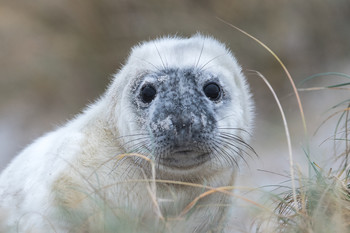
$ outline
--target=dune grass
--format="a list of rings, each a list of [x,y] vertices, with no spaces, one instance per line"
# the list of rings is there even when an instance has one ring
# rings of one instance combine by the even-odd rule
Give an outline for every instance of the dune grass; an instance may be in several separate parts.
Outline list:
[[[297,202],[291,198],[291,191],[283,194],[284,198],[278,204],[275,210],[277,218],[276,227],[273,232],[318,232],[322,233],[335,232],[350,232],[350,185],[349,181],[350,175],[349,157],[350,153],[350,113],[350,99],[346,99],[332,107],[333,112],[326,118],[325,122],[333,117],[338,116],[338,120],[335,126],[333,135],[329,141],[337,142],[335,146],[341,149],[338,153],[331,156],[332,161],[338,160],[337,166],[328,170],[321,167],[310,159],[310,152],[305,151],[311,170],[311,175],[307,176],[300,173],[298,178],[299,186],[297,190]],[[323,87],[301,88],[302,91],[312,91],[317,90],[347,88],[350,83],[346,82]],[[304,80],[307,81],[320,76],[334,75],[342,77],[350,78],[350,76],[345,74],[332,72],[328,73],[316,74]]]
[[[330,115],[325,121],[340,114],[340,116],[334,131],[333,140],[343,143],[342,151],[339,155],[334,155],[334,159],[341,160],[339,167],[326,171],[311,160],[307,140],[305,147],[305,155],[308,159],[309,167],[314,171],[305,176],[301,171],[297,171],[298,177],[293,176],[296,169],[293,165],[293,157],[290,145],[290,138],[288,128],[282,108],[275,93],[265,77],[261,74],[257,72],[258,76],[262,78],[271,90],[280,109],[285,128],[289,148],[290,172],[291,185],[290,190],[277,195],[273,193],[270,194],[271,200],[275,200],[275,208],[274,213],[267,218],[257,220],[263,227],[258,227],[256,231],[264,233],[273,232],[295,233],[308,232],[322,233],[337,232],[350,232],[350,167],[349,163],[350,147],[350,99],[347,99],[333,106],[332,109],[336,111]],[[286,73],[297,100],[304,128],[305,138],[308,139],[308,133],[302,104],[299,96],[298,91],[309,91],[330,89],[341,90],[350,90],[350,82],[343,82],[323,87],[301,88],[297,89],[292,77],[284,64],[281,60],[269,47],[259,40],[245,31],[221,19],[219,20],[257,42],[274,57]],[[313,75],[305,79],[300,85],[319,77],[326,76],[336,76],[350,79],[350,75],[337,72],[327,72]],[[296,189],[296,182],[300,183]]]

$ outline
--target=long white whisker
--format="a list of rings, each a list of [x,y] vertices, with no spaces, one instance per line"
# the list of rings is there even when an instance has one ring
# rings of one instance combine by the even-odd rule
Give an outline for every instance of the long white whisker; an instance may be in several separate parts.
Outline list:
[[[195,65],[196,70],[197,69],[202,55],[204,47],[205,42],[205,38],[204,37],[201,49],[199,56]]]
[[[164,62],[164,61],[161,55],[157,46],[155,42],[153,42],[154,45],[157,51],[159,57],[163,66],[163,69],[166,70],[168,69],[168,65],[165,63]]]
[[[208,64],[221,57],[228,54],[227,51],[226,53],[218,55],[208,61],[199,68],[199,71],[203,71],[203,70]]]

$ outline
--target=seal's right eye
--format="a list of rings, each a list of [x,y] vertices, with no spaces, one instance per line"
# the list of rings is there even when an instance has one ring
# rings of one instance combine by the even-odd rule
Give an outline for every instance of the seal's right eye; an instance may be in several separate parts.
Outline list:
[[[148,103],[152,102],[152,101],[155,97],[157,92],[156,91],[155,87],[149,84],[144,85],[141,89],[141,93],[140,94],[141,98],[144,103]]]

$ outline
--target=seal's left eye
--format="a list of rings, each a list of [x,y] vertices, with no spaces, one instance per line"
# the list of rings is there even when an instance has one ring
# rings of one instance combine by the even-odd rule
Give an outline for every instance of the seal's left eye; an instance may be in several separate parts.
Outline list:
[[[152,101],[155,97],[157,92],[156,91],[155,87],[149,84],[146,84],[146,85],[142,87],[140,95],[142,100],[144,103],[148,103],[152,102]]]
[[[219,100],[221,96],[221,89],[219,85],[213,82],[206,84],[203,88],[203,90],[205,94],[210,100],[215,101]]]

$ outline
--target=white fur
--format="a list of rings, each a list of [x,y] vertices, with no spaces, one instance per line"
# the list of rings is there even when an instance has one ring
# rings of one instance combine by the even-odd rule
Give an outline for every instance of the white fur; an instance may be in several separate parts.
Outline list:
[[[158,184],[156,195],[151,191],[152,185],[146,182],[122,183],[126,180],[145,179],[145,174],[141,168],[133,167],[134,159],[130,157],[118,162],[118,167],[114,168],[117,162],[115,156],[126,152],[122,146],[123,140],[118,137],[138,131],[130,101],[130,88],[134,81],[145,73],[155,71],[163,66],[177,68],[200,67],[220,77],[226,88],[232,90],[233,100],[231,106],[224,106],[219,114],[223,117],[230,114],[226,119],[219,122],[221,127],[242,128],[250,132],[252,121],[253,106],[247,84],[235,59],[224,45],[212,38],[198,35],[189,38],[170,37],[143,43],[133,48],[131,55],[124,66],[117,74],[105,94],[94,104],[64,126],[38,139],[19,154],[0,175],[0,209],[6,212],[7,219],[5,221],[9,231],[46,233],[51,232],[67,232],[71,229],[70,220],[75,216],[61,214],[61,206],[67,210],[97,213],[99,207],[94,204],[96,200],[102,200],[112,207],[120,206],[147,213],[147,216],[156,216],[157,209],[151,200],[155,197],[160,204],[160,211],[175,217],[178,212],[173,205],[183,208],[204,190],[178,185],[168,187]],[[198,208],[186,222],[170,224],[174,229],[184,232],[200,232],[205,229],[212,218],[215,222],[223,215],[217,206]],[[232,185],[234,169],[228,169],[209,174],[206,166],[193,171],[183,172],[184,176],[194,173],[203,179],[196,180],[214,187]],[[227,201],[224,195],[215,194],[204,200],[202,204],[219,204]],[[95,232],[92,222],[85,232]],[[170,191],[171,188],[176,193],[175,198]],[[245,134],[240,136],[247,139]]]

